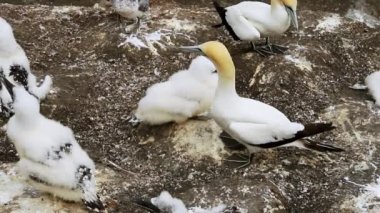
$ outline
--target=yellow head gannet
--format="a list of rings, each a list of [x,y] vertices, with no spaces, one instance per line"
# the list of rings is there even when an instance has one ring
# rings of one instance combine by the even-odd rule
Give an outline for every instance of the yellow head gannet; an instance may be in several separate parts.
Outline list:
[[[271,5],[262,2],[252,1],[244,1],[238,4],[223,8],[216,0],[212,0],[216,9],[222,21],[222,23],[213,27],[220,27],[224,25],[234,39],[237,40],[250,41],[252,45],[253,50],[262,55],[272,54],[275,52],[283,53],[287,48],[277,45],[269,44],[268,36],[283,34],[286,30],[287,31],[291,24],[298,30],[297,12],[296,14],[297,6],[297,0],[271,0]],[[256,47],[253,42],[263,37],[266,37],[266,44],[260,48]]]
[[[219,78],[215,96],[211,109],[211,116],[224,130],[236,140],[246,146],[250,153],[250,157],[243,166],[249,165],[253,153],[266,148],[273,148],[281,146],[295,146],[312,149],[320,151],[343,151],[342,149],[308,140],[299,140],[316,134],[334,129],[331,123],[316,123],[304,125],[290,121],[282,112],[271,106],[256,100],[241,97],[236,93],[235,86],[235,67],[228,50],[222,43],[215,41],[209,41],[198,46],[186,47],[181,49],[201,52],[213,62],[218,72]]]
[[[43,83],[39,86],[38,86],[36,78],[31,72],[29,61],[23,49],[17,42],[14,36],[12,27],[6,20],[0,17],[0,71],[5,78],[14,85],[24,86],[27,90],[40,99],[44,99],[47,95],[52,85],[52,80],[50,76],[46,76]],[[5,89],[5,84],[0,85],[0,97],[2,112],[8,114],[12,114],[12,104],[13,100],[9,98],[11,96],[8,94],[13,92]]]
[[[94,163],[76,141],[72,130],[58,122],[47,118],[40,114],[40,106],[37,99],[22,87],[15,87],[13,91],[15,98],[14,107],[15,115],[11,117],[7,125],[7,135],[14,144],[20,159],[17,165],[20,173],[26,177],[34,187],[42,191],[50,193],[69,201],[83,201],[87,207],[93,210],[104,210],[104,207],[96,192],[95,175],[95,167]]]
[[[155,84],[148,89],[145,96],[139,101],[136,116],[141,121],[154,125],[162,124],[173,121],[179,123],[183,122],[189,118],[199,115],[208,111],[211,106],[217,84],[217,75],[215,72],[215,68],[212,62],[204,56],[199,56],[192,61],[188,70],[184,70],[177,72],[170,77],[168,81]]]

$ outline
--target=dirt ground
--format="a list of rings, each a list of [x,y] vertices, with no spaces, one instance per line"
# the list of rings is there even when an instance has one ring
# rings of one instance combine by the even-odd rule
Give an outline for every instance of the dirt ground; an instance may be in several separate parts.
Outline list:
[[[0,0],[0,15],[12,24],[17,40],[27,53],[34,73],[41,78],[47,74],[53,76],[54,88],[47,100],[42,103],[42,113],[72,128],[81,144],[98,165],[99,192],[107,204],[109,212],[143,212],[131,203],[131,199],[139,197],[149,198],[156,196],[164,190],[181,199],[189,206],[213,206],[223,203],[251,212],[380,212],[379,200],[364,188],[355,184],[375,184],[380,173],[377,169],[380,163],[380,112],[366,92],[353,90],[348,87],[362,82],[369,73],[380,70],[380,4],[378,0],[340,1],[333,0],[299,1],[298,11],[300,30],[272,39],[276,43],[286,44],[289,48],[285,55],[276,55],[265,58],[253,53],[244,53],[250,44],[233,41],[223,29],[214,29],[209,26],[220,22],[209,1],[169,0],[153,0],[149,18],[144,21],[145,27],[134,37],[126,33],[122,23],[118,23],[118,17],[111,11],[92,6],[98,1],[90,0]],[[165,80],[173,73],[188,66],[193,55],[171,51],[168,46],[192,45],[215,39],[224,42],[231,52],[237,68],[237,90],[240,95],[256,99],[272,105],[285,113],[292,120],[306,123],[316,121],[332,121],[338,127],[334,131],[314,138],[346,149],[343,153],[320,153],[292,148],[285,148],[256,154],[250,167],[239,170],[221,160],[231,155],[231,151],[223,148],[217,136],[221,131],[213,121],[192,121],[182,124],[168,124],[154,127],[142,124],[136,125],[131,119],[138,102],[150,85]],[[13,147],[2,131],[0,145],[0,161],[5,172],[12,167],[18,158]],[[10,212],[20,209],[20,202],[11,200],[11,204],[0,206],[0,212]],[[77,212],[82,206],[65,202],[61,207],[68,212]],[[132,41],[135,37],[146,43],[146,47],[138,47]],[[36,202],[63,203],[59,200],[41,200],[37,195]],[[239,1],[224,1],[225,6]],[[160,39],[151,39],[153,35],[160,35]]]

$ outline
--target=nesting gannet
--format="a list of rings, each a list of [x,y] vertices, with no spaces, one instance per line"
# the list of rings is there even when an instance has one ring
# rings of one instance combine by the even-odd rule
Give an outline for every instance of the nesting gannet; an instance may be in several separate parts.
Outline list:
[[[211,61],[203,56],[199,56],[192,61],[189,69],[180,71],[171,76],[168,81],[159,83],[152,86],[147,90],[145,97],[140,100],[136,113],[136,117],[142,121],[154,125],[161,124],[173,121],[178,123],[183,122],[189,118],[207,112],[211,104],[214,96],[217,83],[217,75],[215,72],[215,68]]]
[[[96,192],[95,179],[94,175],[95,169],[94,163],[80,146],[77,142],[71,129],[56,121],[48,119],[39,113],[40,109],[39,101],[22,87],[15,87],[13,90],[15,98],[14,105],[13,104],[15,114],[10,119],[7,125],[7,135],[14,144],[20,159],[17,165],[20,173],[28,179],[33,186],[42,191],[50,193],[69,201],[83,201],[88,208],[95,210],[103,210],[104,207]]]
[[[226,208],[225,204],[221,204],[213,208],[204,209],[199,207],[191,208],[187,209],[183,201],[177,198],[172,197],[169,192],[165,191],[162,191],[158,197],[153,198],[149,201],[138,200],[134,200],[134,203],[152,213],[161,213],[165,212],[176,213],[219,213],[223,212]]]
[[[7,21],[0,17],[0,70],[2,70],[3,74],[12,84],[16,85],[20,85],[26,88],[27,90],[40,99],[44,99],[48,93],[52,85],[52,80],[50,76],[46,76],[43,83],[38,88],[36,78],[31,72],[30,68],[29,61],[24,51],[21,47],[16,41],[13,32],[12,28]],[[11,107],[12,99],[4,99],[2,98],[1,101],[3,112],[7,114],[11,114],[12,112]],[[2,97],[8,96],[4,93],[12,92],[10,91],[5,91],[3,86],[0,89],[0,93],[5,94],[1,96]]]
[[[375,100],[376,105],[379,106],[380,106],[380,71],[376,71],[378,72],[375,72],[366,77],[365,82],[368,89],[372,96]]]
[[[271,106],[256,100],[241,97],[236,93],[235,86],[235,67],[231,57],[227,49],[222,43],[215,41],[211,41],[198,46],[186,47],[182,47],[183,50],[199,52],[203,54],[213,62],[217,70],[219,78],[214,100],[211,109],[211,117],[233,138],[244,145],[249,151],[250,155],[246,162],[243,166],[249,165],[251,160],[252,154],[263,149],[279,147],[280,146],[296,146],[321,151],[343,151],[342,149],[334,147],[330,145],[314,142],[310,140],[298,140],[336,128],[330,123],[315,123],[304,125],[295,122],[291,122],[282,112]]]
[[[222,23],[213,27],[218,27],[225,26],[232,37],[236,40],[251,41],[252,49],[262,55],[267,55],[276,52],[284,52],[287,48],[277,45],[269,44],[269,36],[279,35],[287,31],[291,24],[298,30],[298,23],[296,10],[297,8],[297,0],[271,0],[271,5],[262,2],[252,1],[244,1],[234,5],[224,8],[216,0],[212,0],[216,9],[222,21]],[[266,36],[266,42],[264,46],[258,47],[253,42],[258,40]]]

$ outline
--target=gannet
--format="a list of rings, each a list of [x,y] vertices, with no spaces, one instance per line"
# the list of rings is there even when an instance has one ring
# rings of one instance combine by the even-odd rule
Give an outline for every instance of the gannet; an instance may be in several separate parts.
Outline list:
[[[219,213],[226,211],[226,205],[222,204],[212,208],[205,209],[198,207],[186,208],[186,207],[182,200],[172,197],[169,192],[165,191],[162,191],[158,197],[151,198],[150,201],[146,201],[139,199],[133,201],[135,204],[139,206],[152,213],[161,213],[165,212],[176,213]]]
[[[34,95],[40,99],[44,99],[48,93],[52,85],[52,80],[50,76],[46,76],[43,83],[38,87],[36,78],[31,72],[30,68],[29,61],[24,51],[21,47],[17,42],[13,34],[12,28],[8,22],[4,19],[0,17],[0,70],[2,70],[3,74],[8,80],[10,82],[15,85],[21,85]],[[12,105],[12,99],[5,99],[1,98],[1,103],[3,111],[6,115],[12,114],[11,103]],[[3,94],[1,97],[9,96],[5,94],[12,91],[4,91],[5,86],[0,88],[0,93]]]
[[[139,101],[136,116],[141,121],[154,125],[162,124],[173,121],[179,123],[183,122],[189,118],[205,113],[211,105],[214,96],[217,83],[217,75],[215,72],[215,68],[212,62],[204,56],[199,56],[192,61],[188,70],[183,70],[176,73],[169,78],[168,81],[159,83],[152,86],[146,91],[146,96]]]
[[[291,24],[298,30],[297,9],[297,0],[272,0],[270,5],[266,3],[254,1],[244,1],[234,5],[225,8],[220,5],[218,1],[213,0],[214,5],[223,23],[213,26],[218,27],[225,26],[232,37],[236,40],[251,41],[252,49],[262,55],[272,54],[276,52],[284,52],[287,48],[277,45],[269,44],[269,36],[279,35],[287,31]],[[264,46],[260,47],[255,46],[254,41],[256,41],[266,36],[266,42]]]
[[[253,153],[264,149],[285,146],[296,146],[321,151],[343,151],[342,149],[329,145],[316,142],[309,140],[299,140],[336,128],[330,123],[314,123],[304,125],[300,123],[292,122],[281,112],[275,108],[269,105],[256,100],[241,97],[236,93],[235,86],[235,67],[231,57],[227,49],[222,43],[215,41],[209,41],[198,46],[186,47],[180,48],[186,51],[193,51],[201,53],[210,59],[214,64],[218,73],[218,84],[211,109],[211,116],[223,130],[227,132],[230,136],[245,146],[248,150],[250,154],[246,162],[241,168],[250,164]]]
[[[120,20],[120,16],[130,20],[137,20],[134,24],[138,25],[134,27],[139,27],[141,19],[148,10],[149,8],[149,0],[106,0],[112,3],[112,6],[115,11],[119,14],[119,22]]]
[[[376,71],[378,72],[375,72],[366,77],[365,82],[366,85],[373,98],[375,99],[375,104],[380,107],[380,71]]]
[[[40,108],[39,101],[22,87],[14,87],[13,92],[15,97],[14,106],[13,104],[15,114],[10,119],[7,124],[7,135],[14,144],[20,159],[17,164],[19,173],[26,177],[31,184],[39,190],[50,193],[67,201],[83,201],[87,208],[100,211],[105,209],[96,192],[95,179],[94,175],[95,169],[94,163],[76,141],[72,130],[58,122],[47,118],[40,114]]]

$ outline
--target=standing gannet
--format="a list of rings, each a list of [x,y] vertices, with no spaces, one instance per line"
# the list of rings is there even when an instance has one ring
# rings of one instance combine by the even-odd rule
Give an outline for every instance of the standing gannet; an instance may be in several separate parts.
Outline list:
[[[252,49],[262,55],[266,55],[278,52],[283,53],[287,48],[282,46],[270,44],[269,41],[269,36],[279,35],[287,31],[291,24],[298,30],[298,23],[296,10],[297,8],[297,0],[271,0],[271,5],[262,2],[250,1],[243,1],[238,4],[224,8],[215,0],[213,0],[214,5],[222,21],[222,23],[213,27],[218,27],[225,26],[232,37],[236,40],[251,41]],[[257,47],[253,42],[265,37],[266,37],[266,41],[265,46]]]
[[[225,131],[236,140],[246,146],[250,154],[246,162],[241,168],[250,164],[253,153],[263,149],[272,148],[283,146],[296,146],[321,151],[343,151],[342,149],[334,147],[330,145],[314,142],[310,140],[298,140],[334,129],[331,123],[315,123],[304,125],[290,121],[282,112],[271,106],[256,100],[241,97],[236,93],[235,86],[235,67],[228,50],[222,43],[215,41],[210,41],[198,46],[186,47],[180,48],[186,51],[193,51],[202,53],[213,62],[217,70],[219,78],[214,100],[211,109],[211,116],[221,127]]]
[[[27,90],[40,99],[44,99],[50,90],[52,84],[52,80],[50,76],[46,76],[43,83],[38,88],[36,77],[31,73],[30,68],[29,61],[24,51],[21,47],[17,42],[13,34],[12,28],[7,21],[0,17],[0,70],[2,70],[3,74],[12,84],[22,86],[26,88]],[[12,99],[0,99],[3,111],[6,115],[12,114],[11,103],[12,105]],[[2,94],[12,92],[10,91],[5,91],[4,88],[6,87],[0,87],[0,93]]]
[[[134,24],[138,25],[136,27],[140,27],[140,20],[148,10],[149,8],[149,0],[106,0],[109,1],[112,5],[113,9],[119,14],[119,18],[121,17],[120,16],[130,20],[137,20]]]
[[[183,70],[176,73],[169,78],[168,81],[155,84],[148,89],[145,96],[139,101],[136,116],[141,121],[154,125],[162,124],[173,121],[179,123],[183,122],[189,118],[199,115],[208,111],[211,106],[217,84],[217,75],[215,72],[215,68],[212,62],[204,56],[199,56],[192,61],[188,70]]]
[[[87,208],[102,211],[104,207],[96,192],[95,177],[94,178],[95,167],[94,163],[80,146],[77,142],[71,129],[56,121],[48,119],[41,115],[39,101],[22,87],[15,87],[13,90],[15,100],[13,105],[15,114],[10,119],[7,125],[7,135],[14,144],[21,161],[17,163],[19,172],[29,180],[32,185],[41,191],[47,192],[69,201],[83,201]]]

